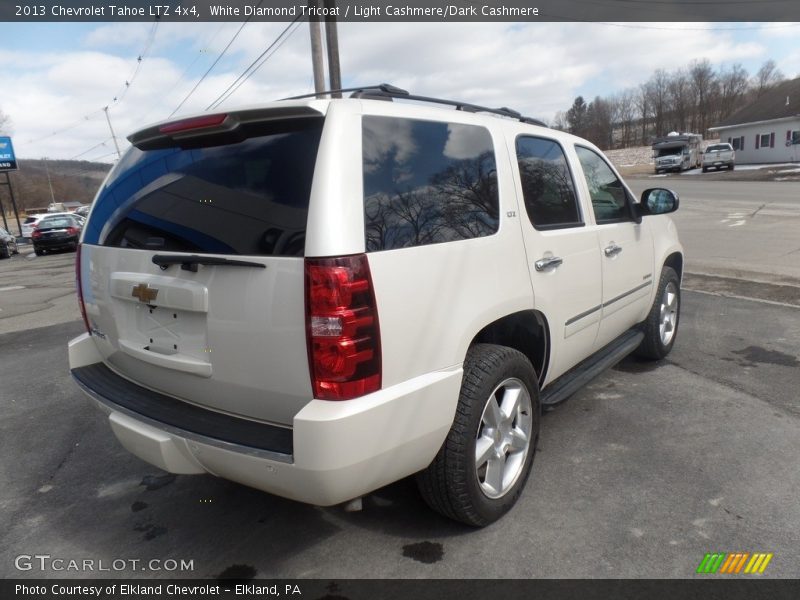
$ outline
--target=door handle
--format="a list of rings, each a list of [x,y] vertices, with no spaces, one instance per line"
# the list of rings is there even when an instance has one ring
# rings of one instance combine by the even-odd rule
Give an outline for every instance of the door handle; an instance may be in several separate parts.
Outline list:
[[[623,248],[619,246],[612,242],[611,244],[604,249],[604,253],[607,257],[611,257],[616,255],[622,252]]]
[[[563,263],[563,259],[559,257],[546,257],[535,261],[534,265],[536,270],[541,272],[549,268],[555,268],[559,266]]]

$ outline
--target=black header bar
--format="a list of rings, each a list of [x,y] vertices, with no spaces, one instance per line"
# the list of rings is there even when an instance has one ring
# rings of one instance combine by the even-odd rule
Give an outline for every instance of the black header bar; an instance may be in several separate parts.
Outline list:
[[[517,580],[509,579],[487,580],[359,580],[256,579],[247,581],[223,580],[180,580],[66,579],[54,580],[34,579],[0,580],[0,597],[6,600],[81,600],[89,598],[105,600],[122,598],[140,600],[204,600],[210,598],[226,600],[238,599],[283,600],[482,600],[491,599],[514,600],[621,600],[636,599],[659,600],[796,600],[800,595],[800,581],[754,579],[747,576],[727,576],[709,575],[701,579],[683,580]]]
[[[688,22],[692,21],[747,22],[800,21],[800,2],[796,0],[427,0],[336,0],[334,9],[319,0],[310,7],[307,0],[42,0],[4,0],[0,5],[0,22],[98,22],[151,21],[157,19],[163,22],[240,21],[292,21],[296,19],[324,19],[332,16],[343,22],[596,22]]]

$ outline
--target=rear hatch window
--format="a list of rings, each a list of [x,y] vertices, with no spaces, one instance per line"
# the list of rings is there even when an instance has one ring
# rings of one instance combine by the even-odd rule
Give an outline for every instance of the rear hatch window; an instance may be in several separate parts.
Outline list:
[[[275,131],[229,144],[187,149],[177,147],[144,151],[133,147],[121,161],[99,195],[85,234],[84,243],[115,247],[158,251],[267,256],[303,256],[311,185],[323,122],[320,118],[284,123]]]

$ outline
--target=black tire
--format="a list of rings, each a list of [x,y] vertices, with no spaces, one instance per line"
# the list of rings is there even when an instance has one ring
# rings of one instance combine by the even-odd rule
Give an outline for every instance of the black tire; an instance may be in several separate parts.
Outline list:
[[[37,256],[41,256],[44,254],[44,250],[34,247],[34,251],[36,255]]]
[[[708,168],[706,167],[702,167],[702,172],[704,173],[708,172]]]
[[[734,170],[734,164],[730,164],[728,167],[729,170],[732,171]]]
[[[680,281],[677,274],[671,267],[663,266],[654,302],[649,314],[641,326],[645,336],[642,342],[635,352],[638,356],[653,360],[660,360],[669,354],[675,342],[678,330],[680,313]],[[672,313],[672,308],[674,308],[674,319],[670,319],[669,325],[664,330],[671,333],[666,341],[662,334],[661,327],[665,322],[666,313]],[[670,305],[665,294],[669,288],[674,297],[674,307]],[[667,309],[662,312],[662,305],[666,305]]]
[[[430,507],[445,516],[475,527],[485,526],[497,520],[512,508],[524,488],[531,469],[538,439],[541,414],[536,373],[525,355],[509,347],[487,344],[476,344],[468,351],[464,364],[464,374],[457,409],[452,427],[442,447],[429,467],[417,475],[417,481],[421,494]],[[491,430],[485,423],[484,414],[492,401],[495,407],[501,406],[507,389],[519,390],[521,399],[513,417],[508,417],[503,425]],[[488,479],[489,460],[496,460],[502,474],[509,467],[508,487],[492,497],[483,489],[489,484]],[[526,441],[511,442],[500,430],[509,427],[517,431],[530,428]],[[476,446],[479,438],[488,444],[486,468],[476,465]],[[525,445],[513,452],[512,443],[519,443]],[[503,453],[502,458],[489,452]],[[527,405],[524,392],[531,401]]]
[[[0,258],[10,258],[12,254],[9,245],[4,245],[6,246],[0,247]]]

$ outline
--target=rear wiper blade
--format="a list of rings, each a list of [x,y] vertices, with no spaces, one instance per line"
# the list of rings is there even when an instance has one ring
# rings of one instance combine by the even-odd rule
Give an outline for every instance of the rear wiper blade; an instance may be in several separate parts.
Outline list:
[[[197,272],[199,264],[205,265],[232,266],[266,268],[265,264],[249,261],[212,257],[204,257],[196,255],[153,255],[152,262],[157,265],[163,270],[166,270],[170,265],[181,264],[181,269],[193,272]]]

